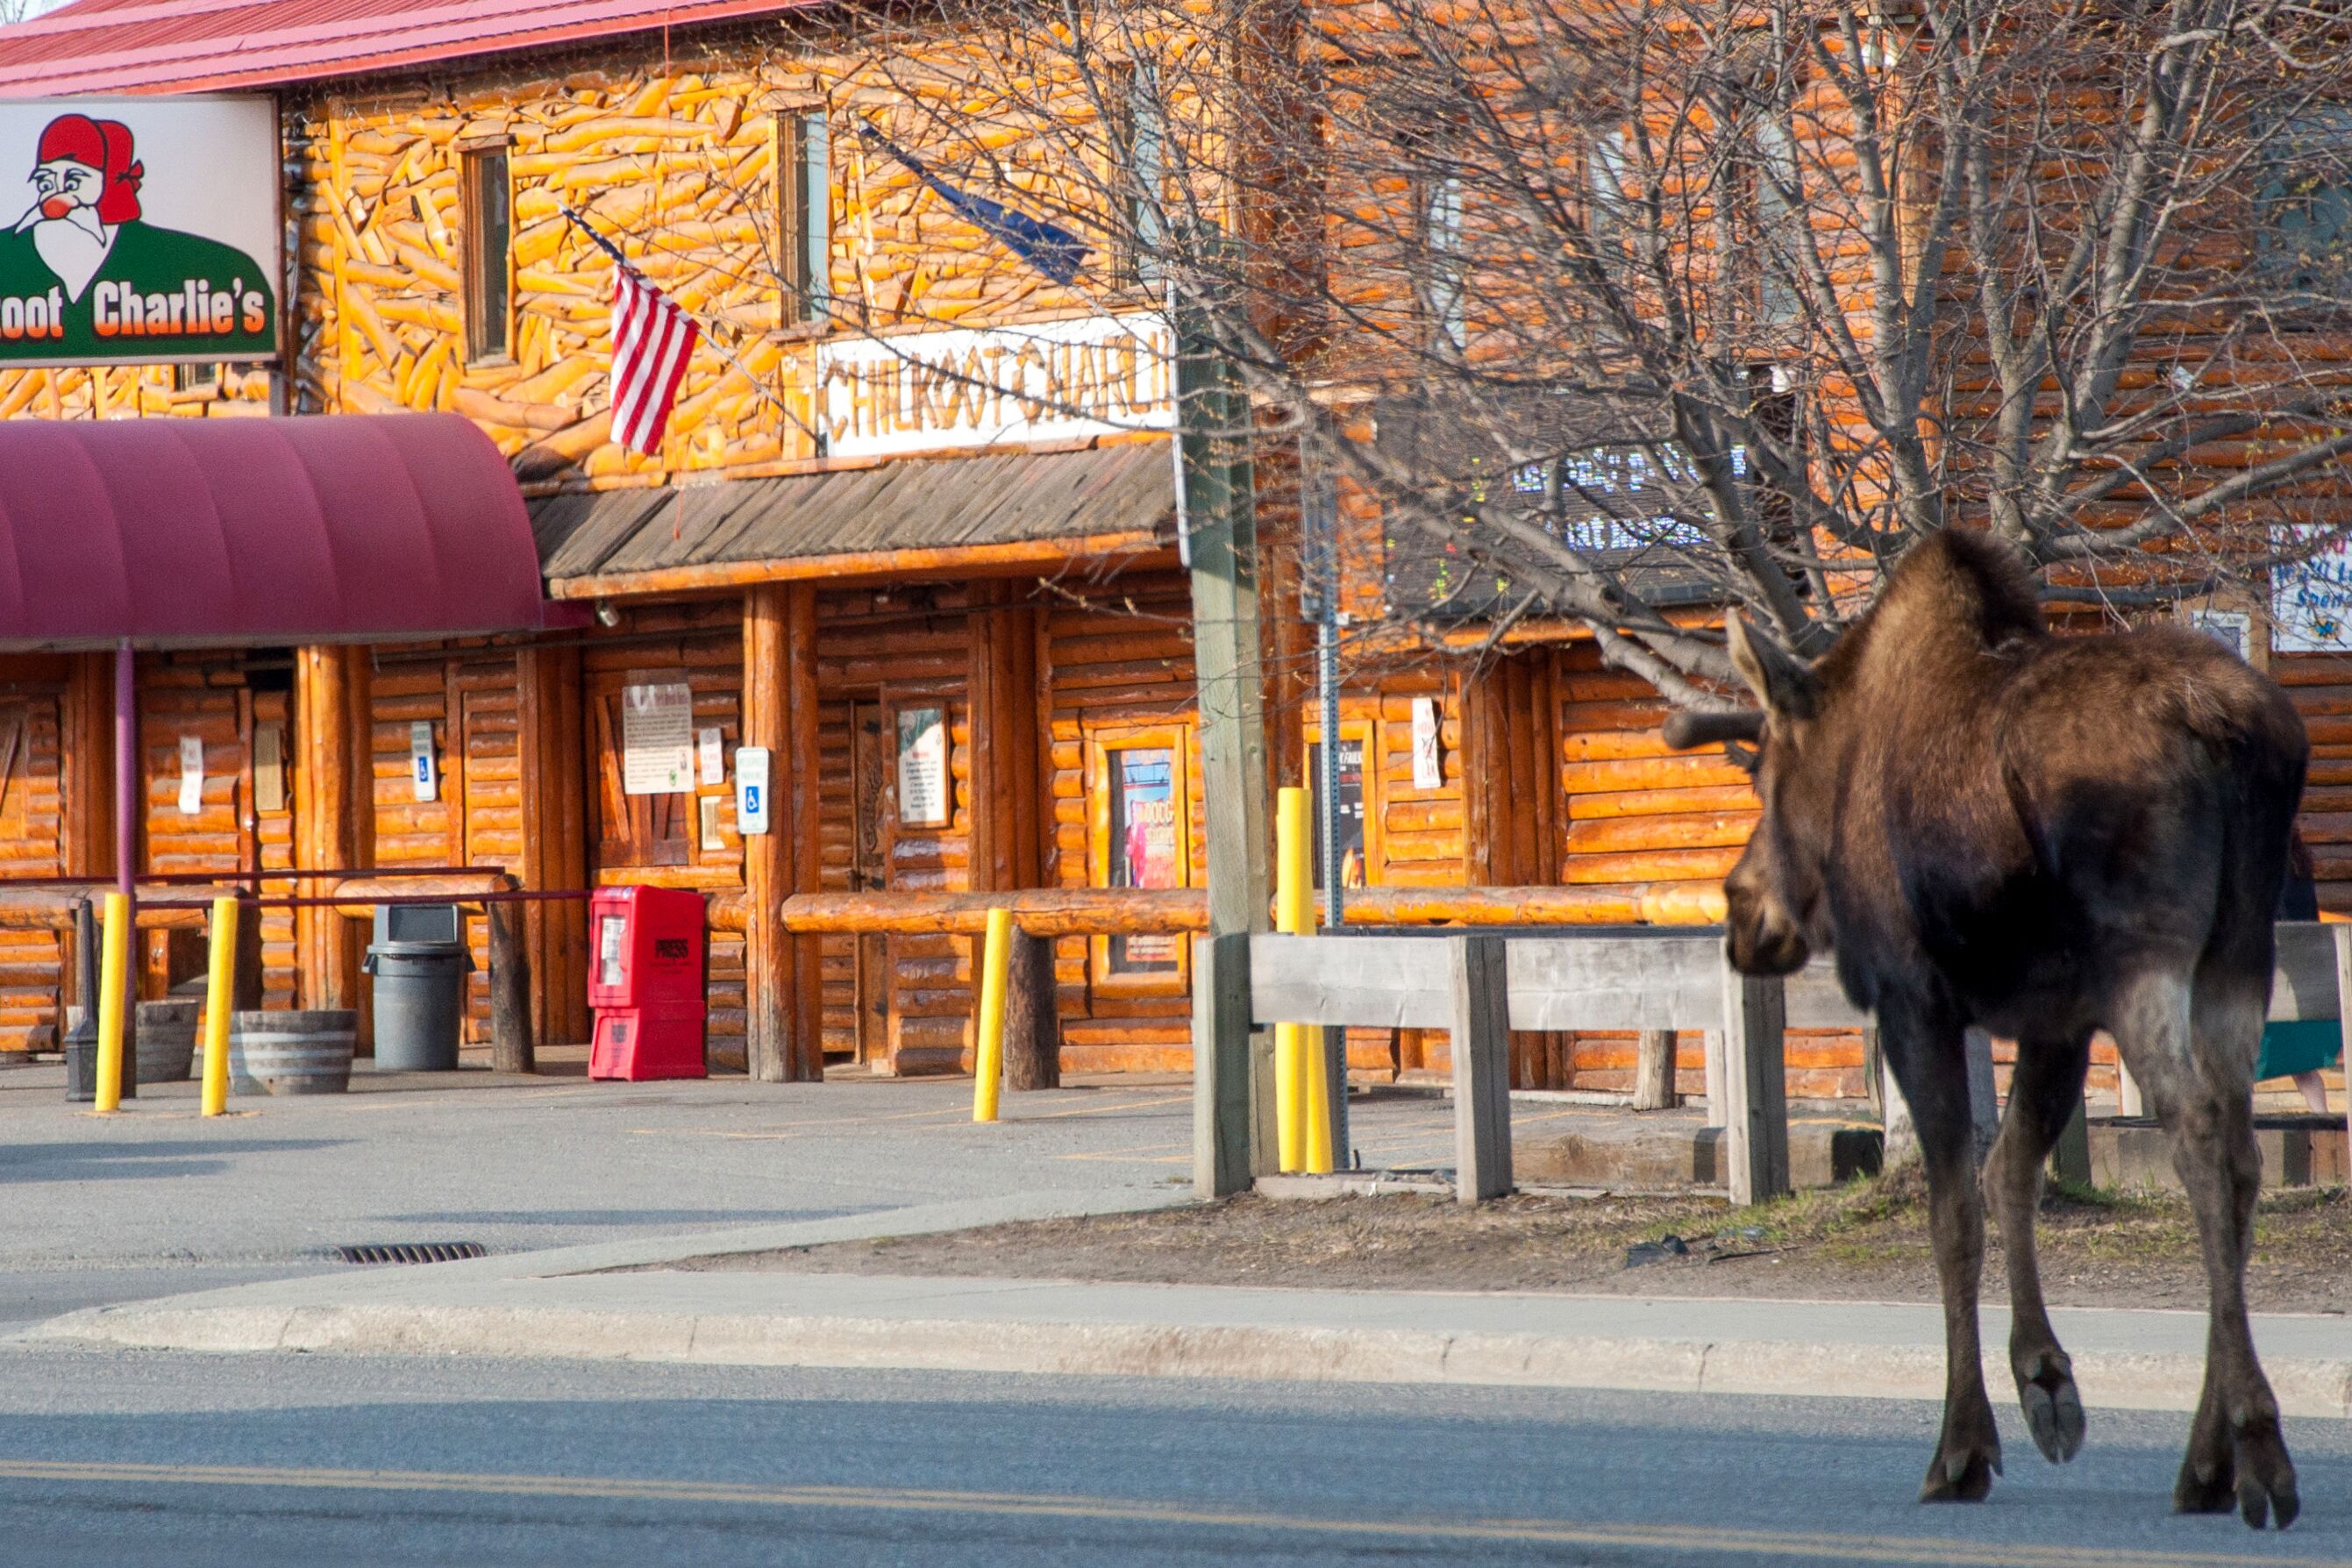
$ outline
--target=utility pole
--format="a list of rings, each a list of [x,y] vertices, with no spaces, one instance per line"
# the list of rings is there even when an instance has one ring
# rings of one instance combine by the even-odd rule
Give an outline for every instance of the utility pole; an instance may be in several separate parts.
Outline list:
[[[1325,928],[1336,931],[1344,924],[1340,808],[1341,751],[1338,645],[1339,591],[1336,476],[1319,433],[1310,426],[1300,436],[1300,578],[1302,615],[1316,625],[1320,742],[1316,809],[1320,818],[1318,837],[1325,892]],[[1331,1149],[1338,1170],[1351,1166],[1345,1026],[1324,1026],[1320,1030],[1320,1051],[1331,1120]],[[1375,762],[1367,756],[1361,763],[1368,770]]]
[[[1208,873],[1208,933],[1194,945],[1195,1185],[1203,1197],[1245,1191],[1272,1157],[1273,1137],[1263,1126],[1273,1107],[1271,1044],[1252,1032],[1247,941],[1268,928],[1267,748],[1264,720],[1249,403],[1237,376],[1217,348],[1200,307],[1171,286],[1176,354],[1178,523],[1191,573]]]

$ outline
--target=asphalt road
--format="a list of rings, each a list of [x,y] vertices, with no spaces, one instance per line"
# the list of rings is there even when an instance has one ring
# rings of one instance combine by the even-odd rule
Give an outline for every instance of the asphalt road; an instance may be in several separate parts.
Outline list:
[[[2071,1468],[2047,1468],[2005,1415],[2011,1473],[1984,1507],[1923,1509],[1912,1502],[1935,1412],[1915,1404],[777,1371],[410,1359],[83,1355],[0,1352],[0,1558],[13,1564],[268,1568],[427,1564],[1073,1564],[1242,1563],[1948,1563],[2025,1568],[2352,1559],[2352,1423],[2294,1423],[2306,1514],[2287,1535],[2252,1535],[2233,1519],[2173,1519],[2164,1501],[2186,1418],[2095,1412],[2090,1449]]]

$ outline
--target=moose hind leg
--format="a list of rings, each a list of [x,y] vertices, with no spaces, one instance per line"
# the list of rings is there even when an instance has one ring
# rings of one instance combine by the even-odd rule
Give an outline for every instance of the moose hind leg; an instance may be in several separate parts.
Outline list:
[[[1978,1310],[1983,1246],[1983,1211],[1975,1168],[1975,1144],[1961,1030],[1958,1025],[1936,1026],[1888,1015],[1880,1019],[1883,1047],[1913,1116],[1927,1177],[1931,1234],[1946,1318],[1948,1380],[1942,1429],[1921,1489],[1921,1501],[1979,1501],[1987,1496],[2001,1464],[1998,1430],[1984,1384]]]
[[[2300,1511],[2294,1469],[2281,1436],[2277,1403],[2254,1353],[2242,1282],[2259,1185],[2260,1162],[2252,1125],[2250,1079],[2265,1008],[2263,986],[2241,978],[2218,976],[2210,970],[2200,974],[2193,994],[2185,976],[2150,976],[2131,987],[2114,1029],[2127,1062],[2174,1141],[2174,1163],[2197,1220],[2210,1293],[2208,1357],[2203,1390],[2174,1492],[2177,1511],[2227,1512],[2233,1503],[2252,1528],[2273,1519],[2284,1529]]]
[[[2049,1321],[2039,1278],[2034,1228],[2047,1157],[2078,1106],[2090,1051],[2088,1030],[2071,1039],[2021,1041],[2009,1103],[2000,1137],[1989,1155],[1983,1184],[1999,1222],[2012,1309],[2010,1356],[2023,1414],[2039,1451],[2053,1464],[2074,1458],[2085,1435],[2084,1413],[2070,1364]]]

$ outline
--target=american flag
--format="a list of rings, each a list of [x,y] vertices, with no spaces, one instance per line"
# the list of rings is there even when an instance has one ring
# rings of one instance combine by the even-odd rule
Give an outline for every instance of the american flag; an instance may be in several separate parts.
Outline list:
[[[612,408],[614,439],[644,456],[658,454],[677,390],[700,333],[698,325],[638,272],[623,263],[614,268],[612,333],[613,338]]]

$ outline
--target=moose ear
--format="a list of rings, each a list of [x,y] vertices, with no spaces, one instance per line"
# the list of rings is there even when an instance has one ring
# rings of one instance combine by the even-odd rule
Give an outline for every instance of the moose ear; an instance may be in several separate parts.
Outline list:
[[[1767,637],[1750,630],[1743,617],[1734,614],[1727,617],[1728,649],[1733,665],[1769,714],[1799,722],[1814,717],[1820,688],[1811,669]]]

